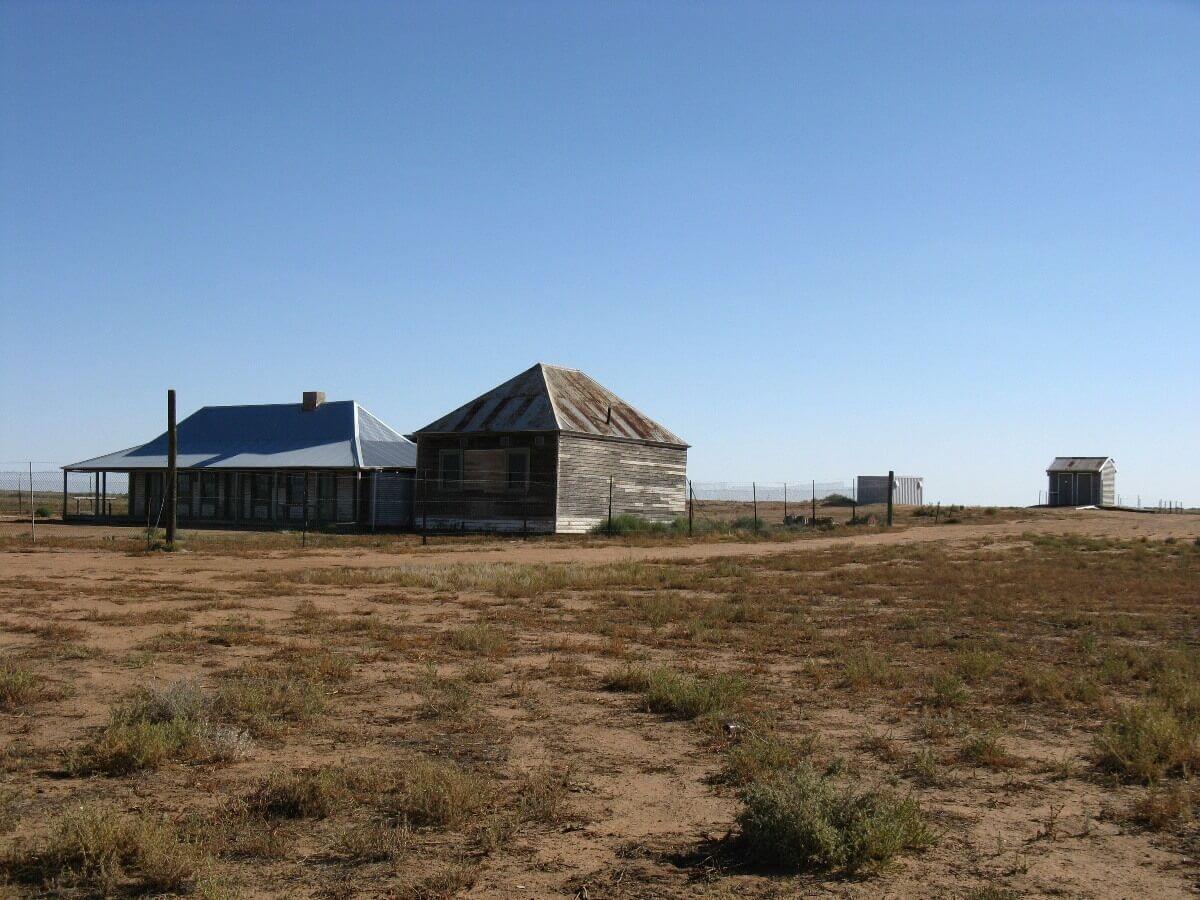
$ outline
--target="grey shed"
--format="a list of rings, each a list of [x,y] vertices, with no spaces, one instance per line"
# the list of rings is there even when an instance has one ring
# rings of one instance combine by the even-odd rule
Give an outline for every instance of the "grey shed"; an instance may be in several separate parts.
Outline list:
[[[1083,457],[1072,456],[1055,458],[1047,469],[1049,493],[1048,506],[1116,506],[1115,480],[1116,466],[1113,458],[1095,456]]]

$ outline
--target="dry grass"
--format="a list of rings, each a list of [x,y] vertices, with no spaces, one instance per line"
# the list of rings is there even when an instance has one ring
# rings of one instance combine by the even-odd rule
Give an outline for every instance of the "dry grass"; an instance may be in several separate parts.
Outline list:
[[[313,537],[315,547],[345,552],[337,561],[289,563],[294,536],[184,537],[196,556],[171,555],[169,577],[153,577],[166,558],[112,544],[126,573],[59,576],[51,562],[79,551],[27,554],[46,563],[44,574],[0,581],[7,636],[0,664],[3,878],[19,892],[48,895],[363,893],[447,898],[475,883],[484,894],[639,896],[938,895],[992,897],[1088,890],[1101,866],[1118,893],[1179,893],[1197,835],[1195,777],[1200,711],[1200,610],[1193,601],[1200,578],[1200,548],[1191,543],[1015,533],[973,543],[781,545],[771,555],[553,563],[378,564],[350,553],[418,549],[410,540]],[[1055,812],[1061,800],[1129,827],[1097,830]],[[1169,855],[1153,873],[1122,881],[1150,852]],[[272,566],[221,568],[255,552],[275,555]],[[1024,862],[1030,847],[1047,857],[1053,880]],[[639,534],[631,544],[675,547],[682,539]],[[965,511],[954,515],[1009,522],[1017,512]],[[936,832],[938,848],[914,863],[887,864],[928,847]],[[591,536],[577,542],[602,549],[615,541]],[[475,548],[443,539],[433,547]]]

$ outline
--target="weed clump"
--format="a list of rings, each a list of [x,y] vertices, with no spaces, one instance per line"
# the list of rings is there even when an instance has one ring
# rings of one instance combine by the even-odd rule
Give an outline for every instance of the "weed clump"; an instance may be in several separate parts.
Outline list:
[[[112,709],[109,723],[92,741],[69,758],[68,767],[74,774],[99,774],[119,776],[142,770],[158,768],[171,761],[200,762],[229,762],[248,756],[253,746],[249,735],[240,729],[212,721],[209,717],[210,703],[194,682],[181,681],[162,687],[144,688]]]
[[[1165,775],[1179,772],[1186,775],[1200,763],[1200,747],[1195,724],[1183,721],[1169,708],[1155,699],[1143,704],[1124,707],[1096,738],[1100,766],[1126,779],[1146,783],[1155,783]]]
[[[736,708],[746,691],[746,685],[739,676],[723,674],[704,676],[692,676],[665,668],[650,668],[628,666],[607,675],[604,685],[613,690],[640,693],[646,710],[684,720],[704,718],[714,719],[726,716]]]
[[[47,686],[44,680],[38,673],[5,659],[0,661],[0,710],[10,712],[18,710],[33,702],[63,696],[61,691]]]
[[[868,867],[881,866],[899,853],[923,849],[932,843],[935,837],[915,799],[880,790],[860,791],[839,785],[817,773],[811,766],[804,764],[792,770],[754,781],[743,790],[741,800],[743,807],[738,817],[742,846],[747,855],[765,863],[800,871],[843,871],[852,874]]]
[[[205,881],[206,859],[191,846],[181,841],[173,830],[146,817],[125,816],[107,805],[87,805],[63,815],[55,822],[47,839],[41,846],[11,848],[0,862],[0,873],[21,884],[38,885],[53,893],[68,889],[82,890],[90,895],[111,896],[119,891],[135,893],[196,893]]]

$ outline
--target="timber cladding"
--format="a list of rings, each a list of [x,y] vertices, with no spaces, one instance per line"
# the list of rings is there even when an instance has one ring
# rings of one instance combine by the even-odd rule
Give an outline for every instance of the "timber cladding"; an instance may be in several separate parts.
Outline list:
[[[418,441],[414,512],[416,526],[450,530],[554,531],[558,436],[554,434],[512,433],[508,434],[421,434]],[[446,454],[461,454],[461,479],[449,480],[443,479]],[[528,479],[510,477],[510,457],[528,456]]]
[[[628,513],[653,522],[669,522],[686,512],[686,448],[565,434],[559,434],[558,449],[557,509],[556,530],[561,533],[585,532],[607,519],[609,508],[609,478],[612,477],[612,512],[614,516]]]

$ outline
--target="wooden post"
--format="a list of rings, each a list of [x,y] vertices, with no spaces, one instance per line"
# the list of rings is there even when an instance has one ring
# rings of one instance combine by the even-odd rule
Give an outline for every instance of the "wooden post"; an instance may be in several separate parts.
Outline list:
[[[309,473],[305,471],[303,475],[304,483],[304,489],[302,494],[303,512],[302,541],[302,548],[306,548],[306,543],[309,514]]]
[[[938,501],[935,512],[935,525],[939,523],[940,517],[940,501]]]
[[[787,484],[786,480],[783,484],[783,521],[786,526],[788,523],[788,513],[787,504],[788,500],[787,495]]]
[[[817,513],[817,500],[815,490],[815,478],[812,482],[812,523],[815,528]]]
[[[613,476],[610,475],[609,479],[608,502],[608,515],[607,530],[609,535],[611,536],[613,531],[613,517],[612,513],[613,495]]]
[[[895,480],[894,471],[889,470],[888,476],[887,497],[887,524],[889,528],[893,525],[894,509],[893,496]]]
[[[752,482],[752,501],[753,505],[752,526],[753,531],[757,532],[758,528],[757,500],[756,491],[756,482]]]
[[[166,497],[167,501],[166,541],[168,547],[173,547],[176,537],[178,490],[176,409],[176,396],[174,388],[167,391],[168,436],[167,485]]]
[[[29,465],[30,493],[31,509],[31,543],[36,543],[36,510],[34,494],[32,464],[30,460]]]
[[[64,468],[63,473],[62,506],[62,517],[65,524],[68,514],[68,472]]]
[[[107,518],[108,512],[107,485],[107,471],[101,472],[100,487],[101,504],[100,506],[102,515]]]
[[[687,480],[688,498],[688,531],[689,537],[693,536],[694,497],[694,492],[691,481]]]

